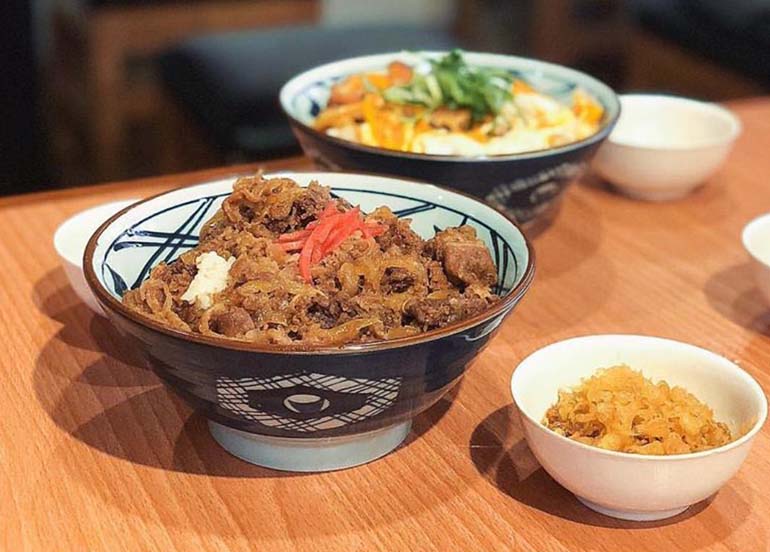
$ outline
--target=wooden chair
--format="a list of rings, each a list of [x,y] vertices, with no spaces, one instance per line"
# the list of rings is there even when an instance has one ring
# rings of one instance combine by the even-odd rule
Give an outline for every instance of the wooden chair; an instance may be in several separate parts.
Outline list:
[[[88,8],[78,17],[58,9],[54,14],[53,47],[47,74],[46,95],[55,161],[64,168],[62,179],[74,181],[114,179],[138,175],[143,167],[131,167],[131,161],[138,156],[132,145],[148,145],[147,136],[132,140],[132,135],[151,129],[150,143],[167,106],[154,72],[152,59],[159,52],[182,39],[199,33],[317,22],[320,16],[319,0],[200,0],[191,2],[126,5],[113,3]],[[145,166],[153,166],[145,157]]]

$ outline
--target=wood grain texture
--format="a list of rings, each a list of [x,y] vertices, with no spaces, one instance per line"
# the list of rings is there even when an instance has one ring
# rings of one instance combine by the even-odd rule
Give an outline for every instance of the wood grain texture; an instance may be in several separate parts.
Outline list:
[[[1,246],[0,329],[5,335],[0,400],[0,551],[36,551],[459,550],[592,551],[639,550],[768,550],[770,526],[770,428],[762,430],[743,469],[714,498],[667,522],[640,524],[612,520],[589,511],[539,469],[526,446],[510,399],[509,378],[516,363],[540,346],[570,336],[602,332],[636,332],[687,340],[736,360],[770,390],[770,313],[751,282],[747,256],[740,246],[740,229],[749,219],[769,210],[770,99],[732,104],[746,128],[726,166],[712,181],[687,199],[662,205],[631,201],[589,182],[570,188],[556,224],[535,239],[539,270],[533,288],[490,346],[470,368],[458,391],[419,418],[406,444],[382,460],[350,470],[316,475],[290,475],[257,468],[227,455],[208,435],[203,420],[170,394],[103,320],[91,314],[69,289],[50,242],[53,230],[68,214],[104,201],[150,194],[233,171],[226,169],[0,200]],[[291,168],[307,165],[296,159],[270,165]]]

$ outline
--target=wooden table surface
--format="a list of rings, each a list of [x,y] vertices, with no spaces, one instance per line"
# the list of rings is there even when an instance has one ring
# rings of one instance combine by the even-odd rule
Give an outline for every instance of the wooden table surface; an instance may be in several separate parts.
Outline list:
[[[761,432],[743,469],[716,496],[669,521],[641,524],[613,520],[586,509],[541,470],[526,446],[509,394],[509,379],[516,362],[539,347],[562,338],[590,333],[627,332],[664,336],[692,342],[736,360],[770,390],[770,312],[753,286],[747,256],[740,244],[740,230],[748,220],[770,209],[770,98],[732,104],[746,128],[726,166],[709,184],[684,200],[662,204],[631,201],[593,184],[572,186],[556,223],[535,239],[538,266],[534,286],[486,351],[473,363],[458,390],[418,419],[406,444],[382,460],[350,470],[316,475],[292,475],[254,467],[226,454],[209,436],[202,418],[169,393],[103,319],[92,314],[70,291],[51,244],[52,232],[65,217],[88,206],[114,199],[143,196],[233,171],[228,169],[0,199],[1,248],[0,329],[5,337],[0,392],[0,551],[404,550],[652,550],[767,550],[770,542],[770,427]],[[293,159],[267,165],[285,168],[308,167],[304,160]]]

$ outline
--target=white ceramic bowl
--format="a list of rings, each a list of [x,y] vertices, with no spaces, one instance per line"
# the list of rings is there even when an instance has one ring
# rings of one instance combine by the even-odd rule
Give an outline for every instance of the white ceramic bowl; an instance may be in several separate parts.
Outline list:
[[[657,201],[677,199],[686,195],[713,175],[726,158],[741,130],[740,120],[728,110],[715,104],[677,97],[661,95],[624,95],[620,97],[621,115],[614,129],[599,150],[593,162],[594,170],[623,193],[633,198]]]
[[[757,286],[765,297],[769,306],[770,304],[770,212],[753,220],[744,228],[742,236],[743,245],[750,254],[752,258],[753,269]]]
[[[136,198],[98,205],[75,214],[62,223],[57,229],[53,238],[54,246],[66,275],[71,286],[79,298],[90,308],[99,315],[104,315],[86,282],[83,271],[83,257],[87,243],[91,236],[103,222],[122,209],[136,202]]]
[[[643,521],[661,519],[676,515],[719,490],[737,472],[767,416],[767,403],[764,393],[755,380],[733,362],[699,347],[667,339],[634,335],[594,335],[557,342],[533,353],[516,368],[511,382],[514,401],[519,409],[526,438],[532,452],[549,474],[588,507],[606,515],[623,519]],[[640,370],[654,381],[665,380],[670,384],[682,386],[711,407],[717,420],[727,423],[734,433],[750,425],[749,431],[736,440],[721,447],[696,453],[664,456],[654,456],[615,452],[586,445],[557,434],[540,423],[547,410],[557,399],[557,390],[576,385],[598,369],[623,363]]]

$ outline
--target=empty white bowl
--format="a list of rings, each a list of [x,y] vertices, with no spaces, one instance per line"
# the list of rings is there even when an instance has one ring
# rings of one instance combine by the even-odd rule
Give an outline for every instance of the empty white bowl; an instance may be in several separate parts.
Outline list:
[[[621,114],[615,128],[596,154],[592,166],[596,172],[623,193],[633,198],[657,201],[677,199],[686,195],[713,175],[726,158],[741,130],[740,120],[728,110],[715,104],[671,96],[669,95],[620,95]]]
[[[767,415],[767,402],[763,391],[753,378],[731,361],[699,347],[667,339],[634,335],[594,335],[557,342],[533,353],[516,368],[511,381],[513,397],[520,412],[525,435],[530,448],[545,470],[589,508],[609,516],[630,520],[647,521],[667,518],[712,495],[734,475],[744,460]],[[750,427],[740,438],[724,446],[689,454],[654,456],[615,452],[577,442],[547,429],[541,422],[548,408],[557,401],[557,390],[575,386],[601,368],[625,363],[655,381],[664,380],[673,385],[682,386],[712,408],[716,419],[727,423],[734,435]]]
[[[768,305],[770,305],[770,212],[753,220],[745,226],[742,235],[743,245],[750,254],[752,258],[753,270],[757,286],[767,300]]]
[[[102,311],[86,282],[83,271],[83,257],[87,242],[98,227],[114,214],[137,201],[136,199],[128,199],[99,205],[79,212],[69,218],[58,227],[53,238],[54,246],[66,275],[71,286],[79,298],[92,310],[98,314],[104,316]]]

